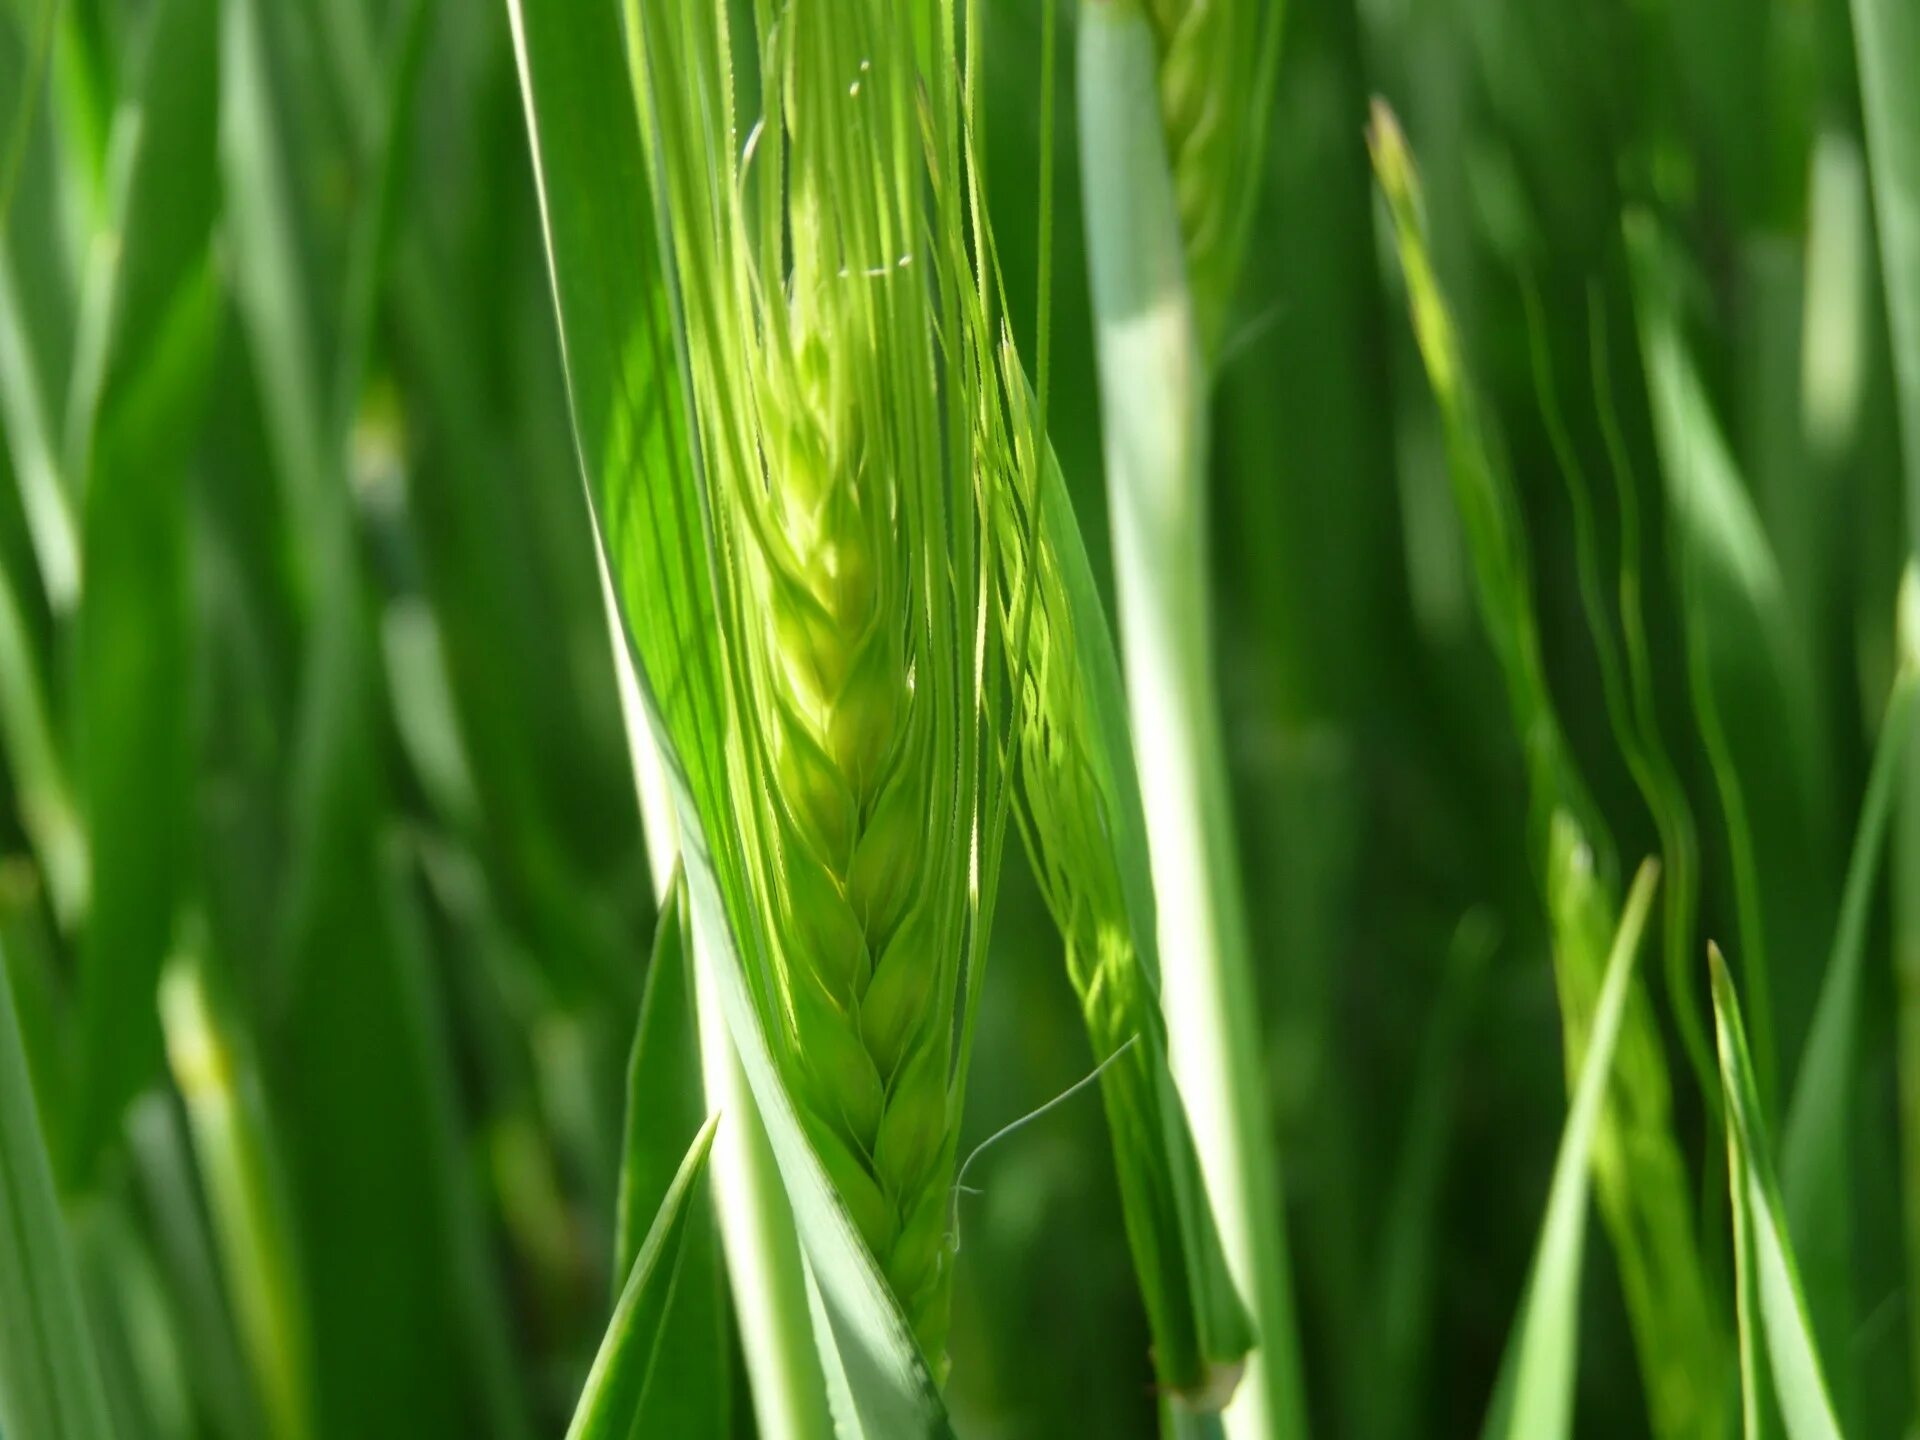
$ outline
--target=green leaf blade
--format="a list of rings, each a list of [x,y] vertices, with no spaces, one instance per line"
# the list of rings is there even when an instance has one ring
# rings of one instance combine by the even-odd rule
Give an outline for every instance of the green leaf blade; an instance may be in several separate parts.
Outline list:
[[[125,1105],[159,1068],[159,1032],[153,1000],[185,881],[179,837],[187,822],[189,642],[188,465],[215,353],[220,309],[211,246],[219,206],[215,164],[219,8],[213,0],[168,0],[154,12],[145,72],[116,125],[138,136],[110,202],[112,233],[94,241],[107,256],[86,297],[67,448],[69,469],[84,480],[82,547],[84,583],[78,618],[78,771],[92,861],[91,904],[83,949],[81,1097],[72,1142],[75,1173],[86,1174],[114,1133]]]
[[[701,1127],[666,1192],[637,1253],[614,1315],[603,1338],[567,1434],[569,1440],[619,1440],[649,1432],[640,1428],[656,1373],[669,1385],[693,1384],[695,1378],[656,1370],[667,1328],[667,1316],[686,1258],[688,1237],[695,1224],[698,1199],[694,1187],[704,1172],[720,1116],[715,1115]]]
[[[1580,1271],[1594,1150],[1629,997],[1635,963],[1658,878],[1658,863],[1644,862],[1630,891],[1606,964],[1605,976],[1558,1153],[1534,1264],[1502,1388],[1511,1408],[1488,1432],[1515,1440],[1549,1440],[1570,1434],[1577,1349]]]
[[[0,954],[0,1433],[40,1440],[105,1440],[112,1434],[104,1404],[102,1374],[87,1323],[72,1246],[53,1183],[53,1170],[41,1130],[14,1001],[10,969]]]
[[[1751,1372],[1756,1349],[1750,1327],[1755,1309],[1777,1400],[1790,1440],[1838,1440],[1842,1433],[1834,1411],[1807,1308],[1771,1158],[1768,1137],[1738,1000],[1725,962],[1716,947],[1709,953],[1716,1027],[1728,1121],[1730,1180],[1737,1217],[1747,1222],[1735,1230],[1751,1253],[1740,1260],[1741,1275],[1753,1277],[1754,1306],[1742,1305],[1742,1348],[1748,1370],[1745,1386],[1749,1399],[1749,1434],[1756,1420],[1751,1410],[1757,1383]]]
[[[634,1270],[654,1217],[663,1211],[676,1177],[679,1160],[703,1129],[701,1060],[694,1004],[692,961],[684,880],[675,879],[663,905],[628,1068],[626,1121],[615,1232],[615,1293]],[[649,1389],[635,1409],[639,1433],[684,1436],[688,1440],[723,1440],[728,1433],[731,1384],[728,1360],[731,1338],[724,1300],[724,1283],[711,1207],[700,1203],[683,1242],[686,1252],[661,1324],[657,1361],[674,1383]]]

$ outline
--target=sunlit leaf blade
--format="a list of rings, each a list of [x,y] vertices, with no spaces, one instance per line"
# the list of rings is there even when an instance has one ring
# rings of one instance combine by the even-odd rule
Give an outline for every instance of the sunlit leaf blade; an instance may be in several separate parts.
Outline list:
[[[112,1434],[104,1406],[99,1362],[87,1326],[72,1249],[56,1194],[19,1028],[8,961],[0,954],[0,1431],[10,1436],[49,1440],[105,1440]]]
[[[706,1119],[699,1100],[698,1038],[693,1026],[691,952],[684,881],[676,877],[663,899],[626,1072],[626,1111],[613,1260],[616,1290],[631,1271],[641,1245],[691,1139]]]
[[[1644,861],[1629,892],[1612,946],[1560,1146],[1532,1270],[1502,1381],[1506,1410],[1493,1416],[1486,1434],[1520,1440],[1548,1440],[1571,1433],[1579,1321],[1580,1272],[1594,1148],[1628,1000],[1633,969],[1658,878],[1658,865]]]
[[[152,999],[172,932],[180,884],[188,756],[187,465],[212,364],[220,310],[210,249],[217,210],[218,7],[213,0],[169,0],[154,11],[143,82],[122,113],[109,233],[96,240],[97,262],[85,300],[66,450],[71,471],[84,478],[83,571],[90,574],[79,611],[79,775],[94,867],[82,967],[83,1063],[74,1163],[84,1172],[138,1086],[158,1067],[159,1039]]]
[[[1731,1191],[1739,1223],[1736,1233],[1750,1253],[1738,1258],[1742,1276],[1753,1277],[1752,1305],[1742,1304],[1743,1327],[1758,1322],[1773,1387],[1789,1440],[1837,1440],[1842,1433],[1834,1413],[1803,1293],[1774,1169],[1738,1001],[1724,960],[1716,947],[1709,953],[1718,1045],[1727,1112]],[[1759,1348],[1749,1333],[1743,1335],[1743,1358]],[[1751,1398],[1755,1383],[1750,1367],[1743,1386]]]
[[[647,700],[659,708],[666,763],[684,768],[697,799],[709,800],[718,781],[707,773],[720,741],[720,691],[712,669],[718,631],[673,311],[621,29],[615,8],[557,0],[514,0],[510,6],[580,464]]]
[[[1694,1201],[1684,1160],[1676,1142],[1665,1052],[1647,986],[1631,980],[1605,1103],[1592,1151],[1596,1187],[1640,1355],[1641,1383],[1657,1429],[1676,1437],[1712,1429],[1728,1407],[1722,1345],[1694,1231]],[[1564,812],[1550,830],[1545,886],[1569,1095],[1578,1083],[1605,979],[1612,938],[1619,932],[1615,904],[1599,876],[1585,836]]]
[[[627,1072],[627,1106],[615,1235],[615,1292],[633,1271],[654,1217],[662,1210],[675,1178],[678,1161],[703,1125],[699,1040],[694,1005],[692,957],[684,881],[675,880],[663,904]],[[657,1363],[674,1383],[650,1388],[634,1410],[637,1433],[720,1439],[728,1433],[730,1343],[712,1207],[696,1200],[670,1305],[663,1311]]]
[[[668,1432],[644,1428],[650,1394],[656,1385],[669,1388],[702,1383],[706,1380],[661,1366],[673,1297],[684,1276],[688,1237],[701,1206],[695,1187],[704,1170],[720,1115],[704,1122],[665,1193],[637,1253],[568,1430],[568,1440],[606,1440],[666,1433],[691,1434],[680,1430]]]
[[[1854,1333],[1852,1264],[1854,1174],[1851,1137],[1854,1132],[1862,984],[1874,892],[1902,774],[1908,764],[1920,677],[1915,607],[1920,604],[1920,582],[1910,564],[1900,592],[1900,660],[1885,707],[1847,875],[1843,901],[1805,1051],[1786,1113],[1780,1152],[1780,1181],[1816,1333],[1828,1355],[1844,1356]],[[1837,1400],[1847,1400],[1841,1373],[1836,1372]]]

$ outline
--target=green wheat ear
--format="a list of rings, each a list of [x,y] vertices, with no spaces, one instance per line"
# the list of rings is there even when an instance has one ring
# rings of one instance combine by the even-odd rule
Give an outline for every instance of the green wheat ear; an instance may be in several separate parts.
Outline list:
[[[1185,1113],[1170,1073],[1154,951],[1153,907],[1114,655],[1056,461],[1042,433],[1018,358],[1007,345],[999,357],[1013,465],[992,489],[998,605],[1016,688],[1010,737],[1019,759],[1015,815],[1046,901],[1063,938],[1067,966],[1096,1059],[1129,1241],[1152,1334],[1157,1381],[1184,1417],[1218,1411],[1235,1391],[1257,1337],[1229,1274]]]
[[[973,493],[986,437],[974,429],[985,325],[958,192],[941,181],[959,170],[961,124],[952,58],[892,0],[794,0],[755,7],[759,120],[744,143],[721,118],[735,111],[723,5],[664,17],[656,6],[636,12],[656,84],[658,149],[675,235],[696,423],[707,464],[734,814],[703,816],[711,830],[735,838],[759,942],[741,949],[783,1076],[812,1144],[937,1374],[942,1370],[951,1273],[947,1220],[967,1037],[960,1002],[977,982],[982,905],[974,878],[996,867],[974,652],[982,627]]]

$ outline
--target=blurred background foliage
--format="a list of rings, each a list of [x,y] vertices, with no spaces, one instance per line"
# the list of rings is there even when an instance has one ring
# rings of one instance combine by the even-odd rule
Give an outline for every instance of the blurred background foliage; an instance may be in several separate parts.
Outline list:
[[[127,1436],[525,1436],[555,1432],[572,1405],[608,1306],[623,1074],[654,919],[608,637],[570,433],[506,7],[448,0],[8,0],[0,18],[0,937],[81,1266],[115,1424]],[[1659,848],[1608,723],[1574,550],[1574,466],[1598,494],[1600,554],[1620,564],[1619,488],[1661,514],[1660,462],[1636,334],[1623,217],[1637,213],[1660,236],[1682,323],[1777,562],[1806,721],[1780,767],[1747,775],[1767,913],[1774,1095],[1795,1072],[1890,672],[1895,582],[1906,548],[1889,350],[1845,0],[1291,0],[1261,199],[1217,392],[1213,496],[1219,647],[1315,1434],[1464,1435],[1478,1428],[1536,1233],[1565,1103],[1561,1032],[1536,892],[1520,749],[1476,613],[1438,422],[1407,321],[1362,133],[1375,94],[1390,99],[1423,166],[1436,259],[1498,448],[1523,501],[1550,682],[1583,769],[1628,863]],[[965,1203],[951,1395],[962,1433],[984,1437],[1153,1434],[1146,1341],[1107,1158],[1104,1124],[1075,1102],[995,1149]],[[1884,916],[1874,926],[1857,1070],[1857,1327],[1829,1361],[1864,1435],[1893,1435],[1912,1408],[1902,1279],[1894,1004]],[[982,1136],[1065,1089],[1089,1066],[1057,939],[1016,847],[1009,853],[968,1126]],[[1035,315],[1040,0],[995,0],[985,35],[986,167],[1009,292],[1030,354]],[[1098,567],[1107,544],[1071,105],[1057,133],[1052,432]],[[1705,935],[1737,929],[1727,836],[1687,697],[1684,613],[1662,525],[1642,524],[1638,559],[1660,714],[1702,833]],[[1580,1434],[1644,1433],[1644,1405],[1611,1264],[1590,1246],[1580,1371]],[[1719,1185],[1714,1137],[1664,1004],[1683,1133],[1705,1197]],[[1768,761],[1764,697],[1729,718]]]

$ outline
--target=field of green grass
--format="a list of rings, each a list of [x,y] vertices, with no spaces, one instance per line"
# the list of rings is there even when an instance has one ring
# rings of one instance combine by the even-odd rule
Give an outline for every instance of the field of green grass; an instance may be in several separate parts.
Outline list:
[[[696,1440],[1915,1439],[1920,1423],[1920,622],[1920,0],[0,0],[0,1440]]]

